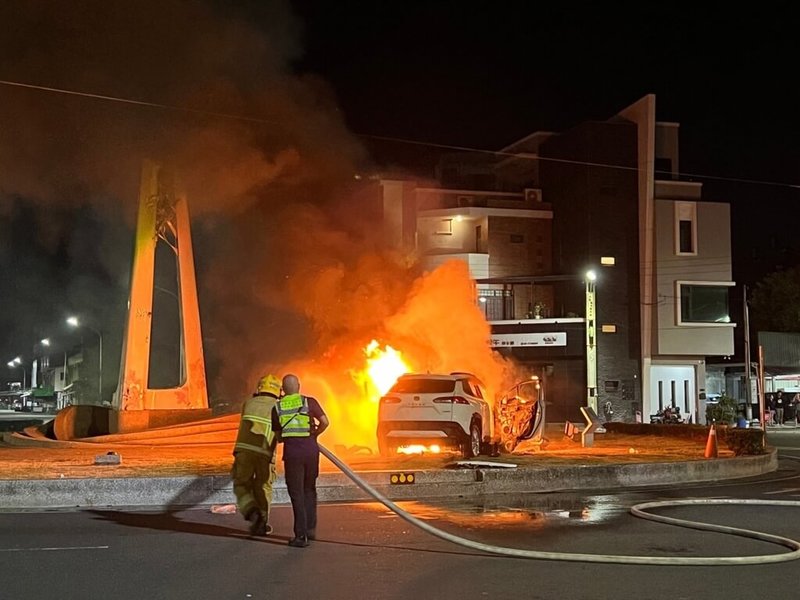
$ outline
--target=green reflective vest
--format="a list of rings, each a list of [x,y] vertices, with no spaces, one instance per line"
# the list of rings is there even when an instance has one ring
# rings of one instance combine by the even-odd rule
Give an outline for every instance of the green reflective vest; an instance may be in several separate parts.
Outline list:
[[[272,429],[271,414],[277,400],[274,396],[265,394],[257,394],[245,401],[242,411],[241,419],[234,450],[247,450],[268,456],[273,456],[276,443],[276,436]]]
[[[309,414],[308,402],[306,397],[299,394],[293,394],[282,397],[277,403],[276,408],[281,428],[281,438],[300,437],[309,437],[311,434],[311,420]]]

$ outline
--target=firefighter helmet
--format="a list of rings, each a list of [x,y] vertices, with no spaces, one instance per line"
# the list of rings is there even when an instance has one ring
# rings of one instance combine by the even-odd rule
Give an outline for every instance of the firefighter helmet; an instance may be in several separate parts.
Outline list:
[[[258,383],[256,393],[266,393],[274,395],[276,397],[280,397],[281,386],[281,382],[275,375],[269,374],[262,377],[261,378]]]

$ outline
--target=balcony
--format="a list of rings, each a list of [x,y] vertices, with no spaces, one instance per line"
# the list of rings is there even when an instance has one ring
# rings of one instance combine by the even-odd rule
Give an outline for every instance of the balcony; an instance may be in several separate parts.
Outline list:
[[[489,277],[489,257],[488,253],[471,253],[455,252],[453,253],[440,253],[427,255],[422,258],[423,267],[427,270],[433,270],[448,260],[459,260],[465,262],[469,269],[471,279],[477,279]]]

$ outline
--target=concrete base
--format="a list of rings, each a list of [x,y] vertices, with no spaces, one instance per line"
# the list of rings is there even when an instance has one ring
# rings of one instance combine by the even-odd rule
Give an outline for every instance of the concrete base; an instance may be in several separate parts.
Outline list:
[[[359,473],[360,478],[394,501],[417,501],[422,499],[453,498],[487,501],[504,495],[583,490],[604,490],[623,487],[683,484],[693,482],[709,482],[760,475],[777,470],[777,451],[773,450],[767,455],[683,462],[600,465],[572,465],[510,469],[446,470],[414,470],[415,485],[391,485],[389,471],[368,471]],[[214,476],[152,477],[22,480],[0,480],[0,511],[74,507],[84,508],[137,506],[170,510],[185,507],[235,502],[229,475]],[[317,484],[319,502],[349,502],[373,499],[341,473],[321,473]],[[273,498],[274,504],[289,504],[284,476],[279,476],[274,484]]]
[[[163,409],[128,411],[110,411],[108,419],[108,434],[139,432],[155,428],[188,423],[211,418],[213,409],[207,409]]]
[[[66,407],[58,412],[53,422],[53,428],[52,435],[56,440],[67,441],[108,434],[110,416],[113,411],[107,407],[91,405],[75,405]],[[51,437],[49,432],[44,432],[47,437]]]

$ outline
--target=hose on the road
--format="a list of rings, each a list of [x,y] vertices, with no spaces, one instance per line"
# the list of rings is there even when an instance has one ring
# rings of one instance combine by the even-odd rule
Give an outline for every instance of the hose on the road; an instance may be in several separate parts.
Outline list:
[[[747,499],[698,499],[665,501],[641,503],[631,507],[630,511],[634,516],[649,520],[695,529],[723,533],[773,543],[790,549],[791,551],[778,554],[716,557],[636,556],[553,552],[509,548],[473,541],[441,530],[415,517],[390,500],[357,475],[342,461],[320,444],[320,451],[361,489],[394,512],[402,519],[434,536],[464,547],[491,554],[521,558],[558,561],[649,565],[694,566],[723,566],[785,562],[800,558],[800,542],[789,538],[745,529],[685,520],[648,513],[648,509],[678,506],[743,505],[800,507],[800,501],[774,501]]]

